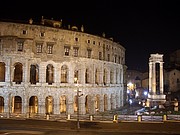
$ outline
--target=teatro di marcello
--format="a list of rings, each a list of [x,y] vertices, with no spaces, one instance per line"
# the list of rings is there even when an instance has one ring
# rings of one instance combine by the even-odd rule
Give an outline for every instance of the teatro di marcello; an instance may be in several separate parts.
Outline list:
[[[80,28],[79,27],[67,25],[66,29],[63,25],[62,20],[58,21],[42,18],[40,22],[36,22],[32,19],[25,21],[11,21],[1,20],[0,23],[0,114],[7,118],[16,116],[23,117],[27,117],[44,116],[48,114],[59,117],[62,115],[76,115],[79,108],[79,115],[92,115],[118,108],[124,105],[126,94],[125,74],[127,68],[125,64],[125,48],[120,43],[113,41],[113,38],[106,38],[105,33],[100,36],[85,33],[83,24]]]

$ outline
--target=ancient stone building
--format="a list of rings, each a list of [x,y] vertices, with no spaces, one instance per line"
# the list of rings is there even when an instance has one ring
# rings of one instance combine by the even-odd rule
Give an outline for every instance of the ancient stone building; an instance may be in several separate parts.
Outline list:
[[[164,93],[164,79],[163,74],[164,76],[163,63],[164,63],[163,60],[163,54],[161,54],[155,53],[157,54],[151,54],[149,60],[149,92],[147,101],[147,105],[148,107],[160,105],[164,104],[166,100],[166,95]]]
[[[84,32],[83,25],[78,31],[78,28],[74,26],[66,29],[62,27],[62,21],[57,21],[49,20],[42,18],[42,23],[34,23],[32,19],[26,23],[10,21],[1,21],[0,24],[0,113],[8,117],[16,115],[23,116],[37,114],[42,116],[48,113],[54,115],[59,115],[76,114],[78,105],[80,114],[94,114],[117,108],[123,106],[124,102],[124,90],[126,86],[124,83],[124,74],[126,69],[125,62],[125,49],[122,45],[104,37],[92,35]],[[79,91],[80,96],[77,96],[77,88]],[[79,97],[79,103],[77,106],[77,97]],[[78,84],[74,79],[74,78],[78,78]]]

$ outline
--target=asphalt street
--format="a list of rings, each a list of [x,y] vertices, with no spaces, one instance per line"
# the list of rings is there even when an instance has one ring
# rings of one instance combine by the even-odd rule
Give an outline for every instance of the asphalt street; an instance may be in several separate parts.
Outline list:
[[[122,122],[118,123],[108,122],[95,122],[81,121],[80,124],[80,129],[77,129],[77,122],[75,121],[64,121],[58,122],[60,121],[39,120],[34,120],[26,119],[22,120],[8,119],[0,119],[0,135],[10,134],[11,135],[40,135],[38,134],[45,135],[153,135],[179,135],[180,133],[180,122]]]

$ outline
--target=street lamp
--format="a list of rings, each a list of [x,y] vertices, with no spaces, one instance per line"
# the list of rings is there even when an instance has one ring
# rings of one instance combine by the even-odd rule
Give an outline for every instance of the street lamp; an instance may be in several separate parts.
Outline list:
[[[80,129],[79,116],[79,89],[78,78],[76,76],[74,79],[74,82],[76,82],[77,90],[77,129]]]

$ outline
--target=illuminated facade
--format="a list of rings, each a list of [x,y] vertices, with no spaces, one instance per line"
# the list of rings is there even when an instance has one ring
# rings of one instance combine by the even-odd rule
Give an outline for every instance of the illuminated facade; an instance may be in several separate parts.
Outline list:
[[[81,115],[90,114],[94,114],[108,110],[115,109],[124,105],[124,91],[126,86],[124,83],[124,74],[126,70],[125,61],[125,48],[111,39],[90,34],[84,32],[83,25],[79,31],[75,26],[64,29],[62,26],[62,21],[47,20],[42,18],[42,20],[40,24],[34,23],[32,19],[27,23],[18,23],[1,21],[0,24],[0,102],[0,113],[8,117],[17,115],[24,116],[28,116],[32,117],[38,115],[43,116],[47,113],[58,116],[70,114],[76,114],[77,110],[77,94],[76,96],[77,85],[73,78],[78,78],[78,89],[80,90],[79,105],[79,112]]]
[[[164,75],[163,70],[163,56],[164,55],[156,53],[158,54],[151,54],[150,58],[149,59],[149,92],[147,102],[147,106],[152,106],[162,104],[164,104],[166,100],[166,95],[164,95],[164,80],[163,73]]]

